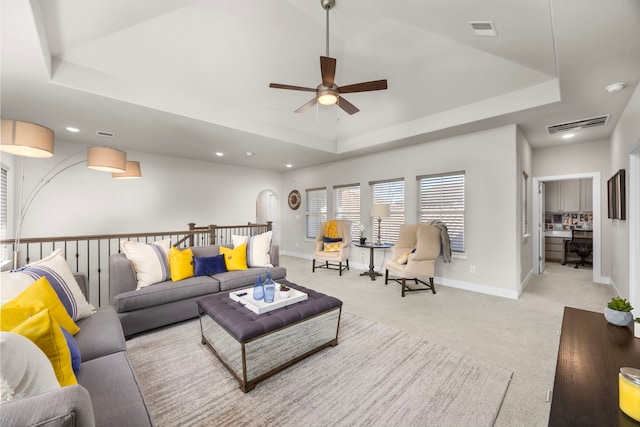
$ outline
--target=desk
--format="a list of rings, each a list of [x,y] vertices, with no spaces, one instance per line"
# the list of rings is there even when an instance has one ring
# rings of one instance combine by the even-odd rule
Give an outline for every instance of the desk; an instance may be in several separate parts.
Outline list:
[[[359,275],[364,276],[370,276],[371,280],[375,280],[376,276],[382,276],[382,274],[375,271],[374,266],[374,249],[387,249],[392,247],[394,245],[388,244],[382,244],[378,245],[369,243],[362,244],[358,243],[353,244],[358,247],[365,248],[370,248],[370,257],[369,270],[364,272]]]
[[[639,426],[635,421],[620,411],[618,403],[618,374],[621,367],[629,367],[640,368],[640,339],[635,339],[630,328],[616,326],[608,323],[603,314],[594,312],[565,307],[556,368],[553,396],[550,413],[549,426]]]

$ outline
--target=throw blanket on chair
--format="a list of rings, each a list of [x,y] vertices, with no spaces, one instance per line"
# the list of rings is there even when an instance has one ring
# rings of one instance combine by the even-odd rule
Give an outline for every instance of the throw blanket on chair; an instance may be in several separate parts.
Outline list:
[[[426,224],[432,225],[440,230],[441,240],[441,244],[440,255],[442,256],[445,263],[450,263],[452,259],[451,245],[450,240],[448,233],[448,229],[445,223],[441,221],[435,220],[431,221],[425,221],[425,225]]]

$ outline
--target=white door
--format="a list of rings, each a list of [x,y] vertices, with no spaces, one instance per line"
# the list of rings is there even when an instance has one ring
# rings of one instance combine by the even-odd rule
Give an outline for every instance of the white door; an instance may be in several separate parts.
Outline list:
[[[545,193],[545,186],[544,182],[539,182],[538,194],[539,200],[538,225],[538,274],[542,274],[546,267],[545,262]]]

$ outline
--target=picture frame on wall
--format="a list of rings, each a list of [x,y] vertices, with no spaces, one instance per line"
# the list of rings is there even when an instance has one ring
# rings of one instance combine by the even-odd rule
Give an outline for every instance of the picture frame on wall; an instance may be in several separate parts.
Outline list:
[[[608,218],[615,219],[626,220],[626,202],[625,169],[621,169],[609,179],[607,183],[608,203]]]

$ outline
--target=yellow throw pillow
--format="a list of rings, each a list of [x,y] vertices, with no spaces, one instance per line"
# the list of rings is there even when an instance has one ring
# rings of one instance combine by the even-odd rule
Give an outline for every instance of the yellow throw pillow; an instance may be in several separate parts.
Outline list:
[[[56,377],[62,387],[77,384],[77,381],[72,369],[71,354],[65,338],[59,324],[51,314],[48,309],[44,309],[15,327],[9,332],[19,334],[29,339],[37,345],[45,354],[53,366]]]
[[[331,220],[326,223],[326,224],[324,236],[326,237],[333,238],[338,238],[340,237],[338,233],[336,220]]]
[[[324,246],[324,251],[327,252],[339,252],[340,248],[341,242],[336,242],[326,243],[325,241]]]
[[[16,297],[1,306],[0,311],[0,328],[4,331],[9,331],[13,328],[21,323],[29,317],[47,308],[51,314],[60,325],[71,334],[75,335],[81,330],[74,322],[70,316],[53,288],[44,275]]]
[[[407,264],[410,253],[409,252],[405,252],[396,262],[396,264],[400,265]]]
[[[194,276],[194,271],[193,254],[191,249],[180,250],[174,246],[170,248],[169,261],[171,280],[175,282]]]
[[[228,271],[241,270],[248,270],[246,259],[246,244],[242,244],[232,249],[221,246],[220,248],[220,252],[224,257],[226,267]]]

